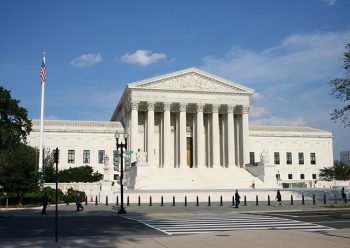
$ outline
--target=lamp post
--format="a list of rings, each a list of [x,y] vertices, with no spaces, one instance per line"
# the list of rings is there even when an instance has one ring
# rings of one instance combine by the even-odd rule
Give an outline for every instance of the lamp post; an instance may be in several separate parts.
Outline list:
[[[120,160],[121,168],[120,177],[121,195],[121,208],[119,209],[118,214],[126,214],[126,210],[124,209],[123,192],[123,173],[124,175],[123,169],[124,171],[123,164],[123,152],[124,148],[126,151],[127,147],[127,143],[128,135],[127,133],[124,133],[124,144],[121,142],[119,143],[120,134],[117,130],[115,134],[116,142],[116,147],[117,151],[120,147],[120,154],[121,162]]]

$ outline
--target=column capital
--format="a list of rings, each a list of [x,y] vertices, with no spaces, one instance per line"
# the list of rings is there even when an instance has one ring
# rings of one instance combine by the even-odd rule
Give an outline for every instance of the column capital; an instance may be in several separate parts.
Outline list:
[[[163,110],[166,111],[170,111],[171,107],[171,103],[167,102],[163,102]]]
[[[147,110],[150,111],[154,111],[155,106],[155,102],[147,102]]]
[[[214,113],[218,113],[219,107],[221,105],[216,104],[212,104],[212,112]]]
[[[227,113],[234,113],[234,112],[236,108],[236,106],[234,105],[227,105]]]
[[[135,101],[134,102],[130,102],[129,107],[130,105],[130,109],[134,110],[138,110],[139,106],[139,102]]]
[[[204,108],[204,104],[200,103],[198,103],[197,105],[196,103],[196,108],[197,112],[203,112]]]
[[[186,112],[187,106],[189,104],[185,103],[179,103],[179,108],[180,112]]]
[[[249,112],[249,106],[245,105],[241,106],[242,115],[243,114],[248,114]]]

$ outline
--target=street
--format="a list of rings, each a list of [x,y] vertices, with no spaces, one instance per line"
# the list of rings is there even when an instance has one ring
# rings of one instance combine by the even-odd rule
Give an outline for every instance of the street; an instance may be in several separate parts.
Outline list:
[[[116,207],[99,205],[100,206],[88,205],[83,212],[75,212],[75,206],[60,206],[58,221],[58,237],[80,237],[105,236],[117,238],[122,237],[150,237],[179,234],[186,234],[221,231],[248,230],[291,230],[324,231],[338,229],[350,228],[350,212],[347,208],[340,210],[302,207],[305,209],[297,209],[289,207],[280,208],[263,206],[257,207],[244,207],[236,209],[229,206],[225,207],[161,207],[157,206],[149,207],[138,207],[134,206],[128,207],[128,215],[118,215]],[[0,211],[0,239],[17,239],[49,237],[55,237],[55,218],[53,205],[48,209],[48,215],[40,215],[40,209]]]

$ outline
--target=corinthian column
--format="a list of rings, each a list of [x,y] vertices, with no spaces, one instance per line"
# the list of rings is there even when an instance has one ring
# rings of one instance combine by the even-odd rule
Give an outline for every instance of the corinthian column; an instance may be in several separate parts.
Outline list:
[[[163,117],[163,126],[164,124],[163,131],[163,167],[169,166],[170,164],[170,145],[169,147],[170,141],[170,115],[171,103],[163,103],[164,112]]]
[[[130,133],[131,138],[131,142],[130,147],[133,152],[132,159],[135,160],[135,155],[138,149],[138,112],[139,102],[131,102],[130,106],[131,108],[131,135]]]
[[[228,148],[227,146],[228,155],[227,160],[228,158],[228,167],[232,167],[235,166],[235,151],[234,142],[235,144],[234,135],[234,111],[235,107],[231,105],[228,105],[227,108],[227,142]]]
[[[147,117],[147,161],[149,165],[153,166],[154,154],[154,109],[155,103],[152,102],[148,102],[147,105],[148,110]]]
[[[196,127],[196,148],[197,148],[196,152],[197,164],[197,168],[204,167],[205,155],[205,145],[204,132],[203,109],[204,105],[202,104],[197,104]]]
[[[212,167],[216,167],[220,166],[220,139],[219,120],[218,113],[219,105],[212,105],[212,145],[211,143],[212,149]]]
[[[185,167],[187,164],[187,151],[186,132],[186,110],[187,104],[181,103],[180,102],[179,129],[179,153],[180,157],[179,162],[179,167]]]
[[[249,125],[248,118],[249,106],[242,106],[242,139],[243,145],[242,143],[243,153],[243,167],[247,164],[249,163]]]

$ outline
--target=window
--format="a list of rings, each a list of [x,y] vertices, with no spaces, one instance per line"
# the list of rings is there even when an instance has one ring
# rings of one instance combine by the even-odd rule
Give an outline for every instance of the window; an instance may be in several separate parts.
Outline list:
[[[274,164],[280,164],[280,156],[279,152],[274,152]]]
[[[75,150],[68,150],[68,163],[75,163]]]
[[[288,179],[293,179],[293,178],[292,174],[288,174]]]
[[[300,174],[300,179],[305,179],[305,175],[304,174]]]
[[[299,164],[302,165],[304,164],[304,154],[302,153],[298,153]]]
[[[315,165],[316,163],[316,158],[315,153],[311,153],[310,156],[310,160],[312,165]]]
[[[317,175],[316,174],[312,174],[312,179],[317,179]]]
[[[98,153],[98,162],[99,164],[103,164],[104,163],[105,151],[103,150],[99,150]]]
[[[83,163],[90,163],[90,150],[84,150],[83,153]]]
[[[255,156],[254,152],[250,152],[250,164],[255,164]]]
[[[291,152],[287,152],[286,154],[287,164],[292,164],[292,153]]]

